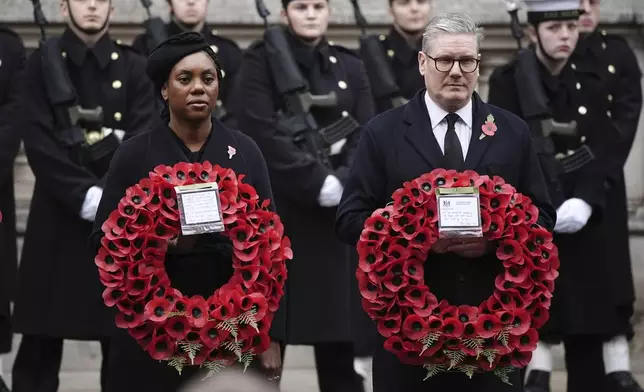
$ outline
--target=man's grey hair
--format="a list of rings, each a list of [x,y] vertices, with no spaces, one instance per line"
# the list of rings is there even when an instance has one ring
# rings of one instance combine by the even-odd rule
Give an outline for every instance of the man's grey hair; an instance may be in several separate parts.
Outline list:
[[[422,40],[422,51],[429,53],[431,43],[437,36],[445,34],[472,34],[476,37],[477,53],[480,49],[480,44],[484,37],[483,30],[470,16],[464,13],[445,13],[433,17],[425,29]]]

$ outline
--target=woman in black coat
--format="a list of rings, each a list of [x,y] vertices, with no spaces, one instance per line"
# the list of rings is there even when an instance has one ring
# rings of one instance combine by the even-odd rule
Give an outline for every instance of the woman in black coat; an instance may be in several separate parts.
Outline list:
[[[180,162],[209,162],[245,175],[245,182],[253,186],[261,200],[273,199],[266,166],[261,153],[253,141],[239,132],[227,128],[211,115],[217,99],[221,75],[217,57],[201,34],[192,32],[174,36],[160,45],[150,55],[147,71],[166,104],[158,126],[124,143],[119,149],[110,166],[104,191],[98,211],[91,240],[97,252],[103,235],[101,227],[111,212],[116,209],[127,188],[137,183],[158,165],[173,165]],[[165,259],[165,266],[173,286],[185,295],[200,295],[207,298],[232,277],[232,243],[220,234],[201,234],[189,237],[180,236],[177,243],[170,246]],[[167,364],[153,359],[125,330],[119,329],[113,341],[109,359],[107,392],[137,392],[142,391],[173,392],[197,375],[200,370],[196,367],[184,369],[181,375]],[[280,373],[281,364],[279,343],[284,339],[284,317],[278,312],[274,318],[270,333],[271,339],[270,348],[259,356],[259,366],[273,378]]]
[[[288,313],[287,344],[314,345],[319,384],[321,392],[356,391],[362,388],[353,369],[353,330],[351,321],[355,314],[363,311],[352,297],[357,263],[351,262],[350,253],[356,251],[339,242],[333,231],[336,211],[359,136],[357,125],[367,122],[374,114],[373,101],[363,62],[351,51],[326,40],[325,36],[328,25],[329,5],[328,0],[282,0],[282,19],[288,24],[283,29],[286,45],[279,47],[265,37],[247,50],[237,77],[238,86],[235,90],[235,115],[241,130],[255,140],[266,158],[278,208],[293,247],[294,258],[289,267],[287,314]],[[297,72],[313,95],[335,94],[337,98],[335,105],[311,107],[309,114],[318,127],[304,131],[303,137],[296,137],[282,125],[293,112],[279,92],[280,88],[291,85]],[[330,126],[343,119],[354,124],[347,127],[352,133],[330,147],[318,140],[317,147],[310,142],[321,128]],[[279,69],[279,63],[273,56],[291,54],[295,63],[291,69]]]

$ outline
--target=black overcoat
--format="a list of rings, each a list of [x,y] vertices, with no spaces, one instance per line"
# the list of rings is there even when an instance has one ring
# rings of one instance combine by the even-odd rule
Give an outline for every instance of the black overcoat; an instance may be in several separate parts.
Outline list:
[[[102,186],[104,173],[99,168],[82,165],[58,139],[52,108],[45,90],[44,79],[41,69],[41,52],[37,49],[29,58],[27,70],[26,105],[27,112],[23,138],[28,161],[35,176],[35,183],[22,253],[14,312],[16,332],[72,339],[96,339],[108,336],[113,323],[102,302],[100,282],[87,241],[93,223],[80,218],[80,212],[86,193],[91,186]],[[135,132],[145,129],[158,120],[155,110],[152,84],[145,75],[145,59],[132,49],[115,43],[105,34],[90,51],[69,28],[61,38],[60,43],[72,83],[77,91],[80,104],[87,108],[102,106],[104,115],[104,127],[123,130],[126,138]]]
[[[578,197],[593,206],[593,213],[587,224],[581,231],[571,234],[555,234],[555,241],[560,251],[561,266],[550,321],[542,330],[544,339],[557,341],[561,334],[592,334],[610,337],[620,334],[631,335],[630,318],[633,314],[634,290],[630,258],[626,190],[623,168],[633,143],[642,106],[641,75],[635,56],[623,39],[595,32],[581,41],[572,58],[558,77],[552,77],[542,66],[540,74],[556,121],[577,121],[579,133],[576,138],[554,138],[556,152],[564,154],[586,143],[597,157],[595,162],[572,174],[560,177],[565,198]],[[515,64],[511,63],[494,71],[490,81],[490,102],[520,115],[517,87],[512,78]]]
[[[326,176],[333,173],[344,184],[359,135],[356,131],[349,137],[340,154],[332,156],[335,166],[330,169],[317,162],[312,155],[298,148],[292,140],[277,130],[277,111],[283,109],[270,71],[264,42],[258,42],[247,50],[238,78],[239,86],[235,92],[236,117],[242,130],[256,141],[266,158],[274,191],[276,204],[292,242],[294,257],[289,266],[289,279],[287,283],[289,294],[287,340],[288,344],[310,344],[320,342],[353,341],[351,317],[355,310],[350,299],[354,280],[349,255],[350,250],[334,236],[333,230],[336,208],[320,207],[317,199]],[[290,45],[301,71],[308,81],[314,94],[325,94],[334,90],[338,97],[338,106],[331,108],[313,108],[311,112],[320,126],[325,126],[339,119],[345,112],[363,124],[373,116],[373,101],[362,61],[350,50],[323,41],[313,51],[288,33]]]
[[[15,205],[14,194],[14,161],[19,148],[21,134],[18,121],[22,118],[22,100],[24,77],[24,71],[26,59],[25,49],[19,36],[7,28],[0,26],[0,87],[0,121],[0,211],[2,215],[2,221],[0,225],[0,354],[10,351],[12,338],[9,308],[9,303],[12,297],[17,275],[17,245]]]
[[[169,127],[162,125],[147,133],[135,137],[122,145],[115,156],[107,176],[106,186],[96,218],[91,241],[94,251],[98,250],[102,236],[101,226],[125,194],[126,189],[149,176],[149,172],[159,165],[173,165],[185,161],[200,162],[208,161],[212,164],[232,169],[238,174],[246,174],[244,181],[255,188],[261,200],[272,199],[270,181],[263,157],[257,146],[249,137],[228,128],[215,119],[210,136],[199,153],[191,153]],[[194,375],[198,369],[184,369],[183,376],[179,376],[176,370],[165,363],[152,359],[125,330],[119,329],[115,334],[110,350],[107,392],[136,392],[143,391],[174,392]],[[198,239],[204,246],[197,245],[194,252],[176,251],[166,254],[165,265],[173,286],[186,295],[200,295],[207,298],[232,276],[232,243],[218,234]],[[283,342],[285,335],[285,314],[281,308],[275,315],[270,333],[272,339]],[[235,148],[236,153],[229,158],[229,146]]]
[[[347,244],[356,245],[365,221],[373,211],[386,205],[391,199],[392,193],[404,183],[437,168],[449,169],[439,145],[432,132],[432,126],[424,100],[425,90],[421,90],[409,103],[377,116],[363,127],[360,142],[337,215],[336,234]],[[501,176],[521,193],[530,197],[540,212],[539,223],[550,230],[554,226],[555,212],[551,204],[526,123],[506,110],[484,103],[475,92],[473,98],[473,123],[471,140],[464,167],[482,174]],[[450,253],[443,255],[431,254],[425,262],[425,282],[439,299],[445,299],[456,305],[466,304],[477,306],[491,295],[492,282],[503,267],[494,253],[474,261]],[[442,391],[483,392],[522,391],[518,372],[512,376],[513,387],[503,384],[493,375],[475,375],[471,380],[462,374],[439,375],[423,383],[425,371],[422,367],[404,365],[382,347],[385,339],[381,337],[374,358],[374,392],[410,392],[430,390]],[[494,136],[480,139],[481,129],[489,113],[493,115],[498,129]]]
[[[218,57],[221,68],[223,79],[220,83],[219,98],[217,104],[225,109],[227,115],[220,119],[229,127],[237,130],[237,124],[234,118],[233,108],[229,101],[232,93],[235,77],[241,65],[243,55],[242,51],[235,41],[220,35],[216,30],[205,24],[201,32],[206,40]],[[135,38],[132,44],[133,47],[146,55],[154,49],[146,31]],[[166,25],[166,31],[169,37],[184,32],[176,22],[172,21]]]

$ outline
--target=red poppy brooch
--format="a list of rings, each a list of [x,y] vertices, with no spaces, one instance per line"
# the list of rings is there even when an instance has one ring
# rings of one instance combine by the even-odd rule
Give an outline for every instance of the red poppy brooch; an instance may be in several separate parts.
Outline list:
[[[463,372],[469,376],[481,372],[493,372],[509,384],[509,373],[528,364],[538,341],[538,330],[549,318],[549,309],[559,266],[558,251],[552,240],[552,234],[537,224],[538,210],[529,199],[499,177],[480,176],[474,171],[459,172],[437,169],[404,184],[392,194],[393,203],[375,211],[366,221],[358,244],[359,266],[356,272],[364,309],[377,324],[379,333],[386,338],[384,346],[404,363],[426,367],[428,378],[445,371]],[[479,186],[481,219],[484,236],[495,244],[497,258],[504,268],[496,278],[492,295],[478,306],[456,305],[438,299],[424,282],[426,260],[438,238],[436,188],[464,187]]]
[[[105,305],[117,308],[116,325],[125,329],[154,359],[166,361],[180,372],[184,366],[197,365],[209,369],[211,374],[238,361],[248,366],[254,357],[267,349],[270,343],[269,330],[283,293],[287,272],[285,261],[293,257],[289,239],[284,236],[284,228],[278,215],[269,210],[269,200],[261,200],[252,186],[243,182],[244,175],[209,163],[183,163],[173,166],[157,166],[146,179],[127,189],[117,208],[102,225],[102,246],[95,258],[102,284],[106,287],[103,293]],[[218,183],[225,230],[222,234],[232,242],[233,250],[232,262],[234,274],[226,284],[219,288],[208,298],[197,296],[186,296],[171,286],[164,264],[168,243],[178,237],[181,231],[175,186],[212,182]]]

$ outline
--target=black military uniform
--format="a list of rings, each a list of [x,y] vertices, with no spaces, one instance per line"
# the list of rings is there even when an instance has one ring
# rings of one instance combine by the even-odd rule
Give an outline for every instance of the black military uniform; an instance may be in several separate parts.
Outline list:
[[[17,392],[56,391],[64,339],[87,340],[102,340],[105,362],[108,339],[114,328],[113,318],[103,303],[101,285],[88,242],[93,223],[80,217],[88,189],[94,186],[101,188],[113,150],[98,161],[80,160],[77,148],[67,148],[61,141],[61,130],[55,120],[53,107],[49,100],[45,86],[45,76],[42,70],[43,52],[37,49],[30,57],[27,70],[27,123],[24,128],[24,142],[28,160],[35,177],[35,187],[30,210],[20,268],[14,315],[16,331],[22,333],[23,337],[13,369],[13,389]],[[145,59],[128,46],[115,44],[106,33],[90,49],[68,28],[58,41],[71,82],[76,91],[79,105],[86,109],[103,108],[103,122],[95,129],[83,129],[86,141],[103,147],[125,133],[125,138],[150,127],[158,117],[155,112],[152,85],[145,73]]]
[[[568,392],[585,391],[616,391],[611,377],[605,377],[602,349],[603,342],[619,335],[633,335],[629,319],[633,313],[634,292],[629,251],[625,186],[623,167],[633,142],[642,103],[640,84],[641,74],[632,51],[621,38],[594,33],[580,44],[574,55],[559,76],[552,76],[539,61],[539,77],[542,81],[554,120],[561,122],[576,121],[578,133],[575,137],[552,136],[558,159],[573,153],[586,144],[597,158],[577,171],[559,176],[562,198],[552,195],[553,201],[558,207],[567,198],[580,198],[592,207],[592,214],[586,225],[578,232],[571,234],[556,233],[555,241],[558,246],[561,265],[551,312],[551,319],[541,332],[541,339],[549,343],[558,343],[562,337],[566,350],[566,364],[569,380]],[[516,61],[494,70],[490,80],[489,102],[525,117],[521,109],[519,92],[525,86],[517,86],[514,77],[517,65]]]
[[[217,103],[218,109],[214,113],[221,122],[234,129],[238,128],[229,102],[234,83],[235,77],[241,65],[243,55],[242,51],[234,41],[218,35],[216,30],[204,25],[201,32],[213,50],[219,57],[223,79],[220,84],[219,98]],[[151,52],[154,48],[147,32],[136,37],[133,42],[132,46],[141,52],[147,54]],[[168,36],[178,34],[184,31],[174,20],[167,25],[167,32]]]
[[[321,207],[317,200],[326,177],[331,174],[344,183],[359,135],[355,132],[351,134],[339,154],[331,156],[332,169],[317,162],[313,155],[297,147],[292,137],[277,128],[277,112],[285,109],[269,67],[267,49],[263,40],[251,45],[246,52],[238,78],[239,86],[235,91],[236,117],[242,130],[255,140],[265,156],[271,177],[276,205],[292,243],[294,259],[288,266],[289,274],[287,285],[287,344],[314,345],[318,377],[321,391],[357,391],[363,388],[353,368],[352,330],[350,321],[354,310],[350,300],[355,274],[348,260],[350,249],[338,241],[333,232],[336,207]],[[315,47],[307,46],[288,30],[287,39],[300,71],[308,83],[313,94],[326,94],[334,90],[337,95],[337,105],[333,107],[313,107],[311,113],[320,127],[326,126],[345,116],[351,116],[359,123],[364,123],[374,115],[373,101],[362,61],[350,50],[331,44],[324,39]]]
[[[22,91],[25,62],[25,49],[18,35],[6,27],[0,26],[0,83],[3,87],[0,91],[0,211],[2,218],[0,225],[0,287],[0,355],[11,351],[12,344],[12,333],[10,315],[10,303],[16,278],[17,259],[16,240],[16,226],[13,171],[15,158],[19,149],[20,135],[18,120],[22,118],[20,99]],[[2,391],[2,379],[0,376],[0,391]]]
[[[380,35],[379,40],[390,64],[397,85],[400,90],[402,97],[408,100],[415,95],[417,91],[425,87],[424,81],[418,70],[418,52],[422,47],[422,38],[418,40],[413,48],[409,43],[393,26],[387,35]],[[376,111],[379,113],[392,108],[391,100],[382,100],[376,99]]]

